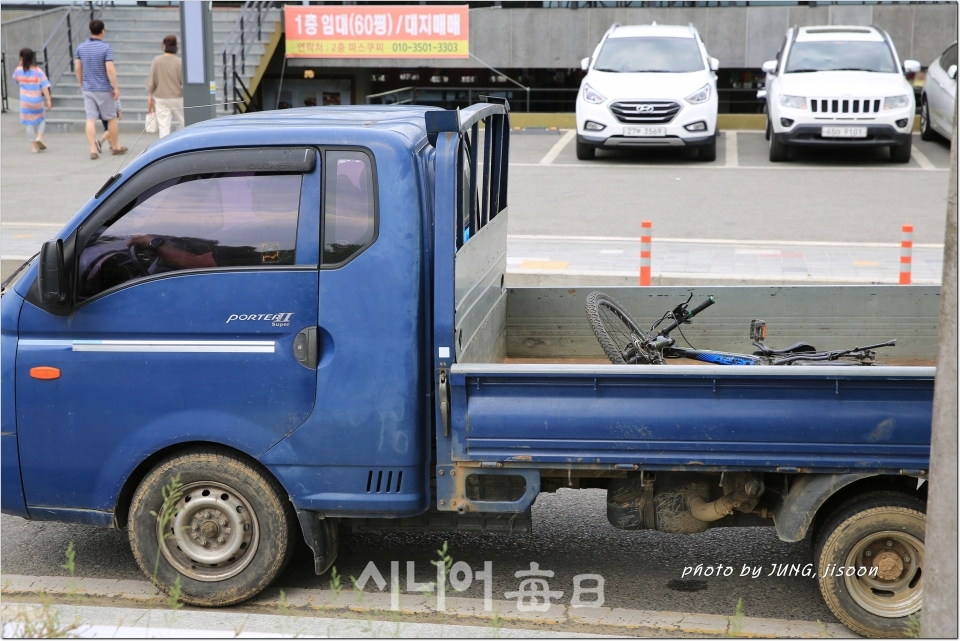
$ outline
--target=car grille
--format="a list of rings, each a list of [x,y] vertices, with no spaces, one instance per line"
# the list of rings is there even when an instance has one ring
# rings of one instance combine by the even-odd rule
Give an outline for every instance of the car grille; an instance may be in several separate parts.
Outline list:
[[[847,98],[809,98],[810,108],[813,113],[828,114],[875,114],[880,111],[882,100],[879,98],[855,99]]]
[[[610,107],[612,112],[620,122],[630,124],[660,124],[669,123],[681,109],[680,103],[672,101],[623,101],[613,103]]]

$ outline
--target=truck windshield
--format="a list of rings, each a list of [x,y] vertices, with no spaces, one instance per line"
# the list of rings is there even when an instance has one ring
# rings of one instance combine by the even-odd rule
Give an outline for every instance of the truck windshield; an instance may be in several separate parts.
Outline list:
[[[696,38],[646,37],[633,38],[608,38],[602,48],[594,67],[597,71],[621,73],[679,73],[700,71],[704,69],[704,64]]]
[[[891,73],[898,72],[890,48],[886,42],[839,40],[837,41],[818,41],[796,42],[791,48],[785,70],[786,73],[793,73],[846,70]]]

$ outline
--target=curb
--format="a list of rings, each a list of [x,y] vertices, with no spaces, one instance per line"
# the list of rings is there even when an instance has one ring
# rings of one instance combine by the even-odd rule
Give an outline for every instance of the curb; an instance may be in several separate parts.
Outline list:
[[[606,628],[609,632],[635,635],[637,631],[661,632],[707,636],[722,636],[731,633],[732,617],[707,614],[659,611],[631,610],[620,608],[553,605],[546,612],[521,612],[514,601],[493,600],[493,611],[484,611],[484,600],[447,596],[443,613],[436,611],[436,598],[400,593],[398,605],[391,608],[391,593],[364,593],[357,599],[349,589],[337,594],[330,590],[292,588],[284,591],[285,605],[293,614],[313,616],[328,615],[335,612],[388,613],[392,610],[402,615],[429,615],[488,623],[496,618],[506,623],[541,626],[580,625]],[[166,603],[166,597],[146,581],[3,575],[2,596],[37,596],[118,600],[137,604]],[[841,624],[749,617],[741,617],[739,636],[753,638],[824,638],[858,638]],[[243,604],[242,608],[277,608],[280,601],[280,589],[269,588],[255,598]]]

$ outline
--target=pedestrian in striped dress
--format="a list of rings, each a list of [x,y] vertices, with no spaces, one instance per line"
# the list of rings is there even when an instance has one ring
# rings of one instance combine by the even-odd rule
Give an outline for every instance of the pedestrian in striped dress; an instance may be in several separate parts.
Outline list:
[[[53,107],[50,92],[50,83],[42,69],[37,66],[34,51],[28,48],[24,48],[19,52],[20,64],[13,74],[13,80],[19,85],[20,93],[20,123],[26,126],[26,130],[31,142],[33,154],[46,149],[42,139],[45,126],[45,105],[47,111]]]

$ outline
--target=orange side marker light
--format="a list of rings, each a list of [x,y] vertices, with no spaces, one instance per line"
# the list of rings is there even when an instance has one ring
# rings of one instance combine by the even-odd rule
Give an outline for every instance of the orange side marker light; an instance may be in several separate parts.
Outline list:
[[[58,368],[46,366],[40,366],[38,367],[34,367],[30,369],[30,376],[37,379],[44,380],[50,380],[60,378],[60,371]]]

